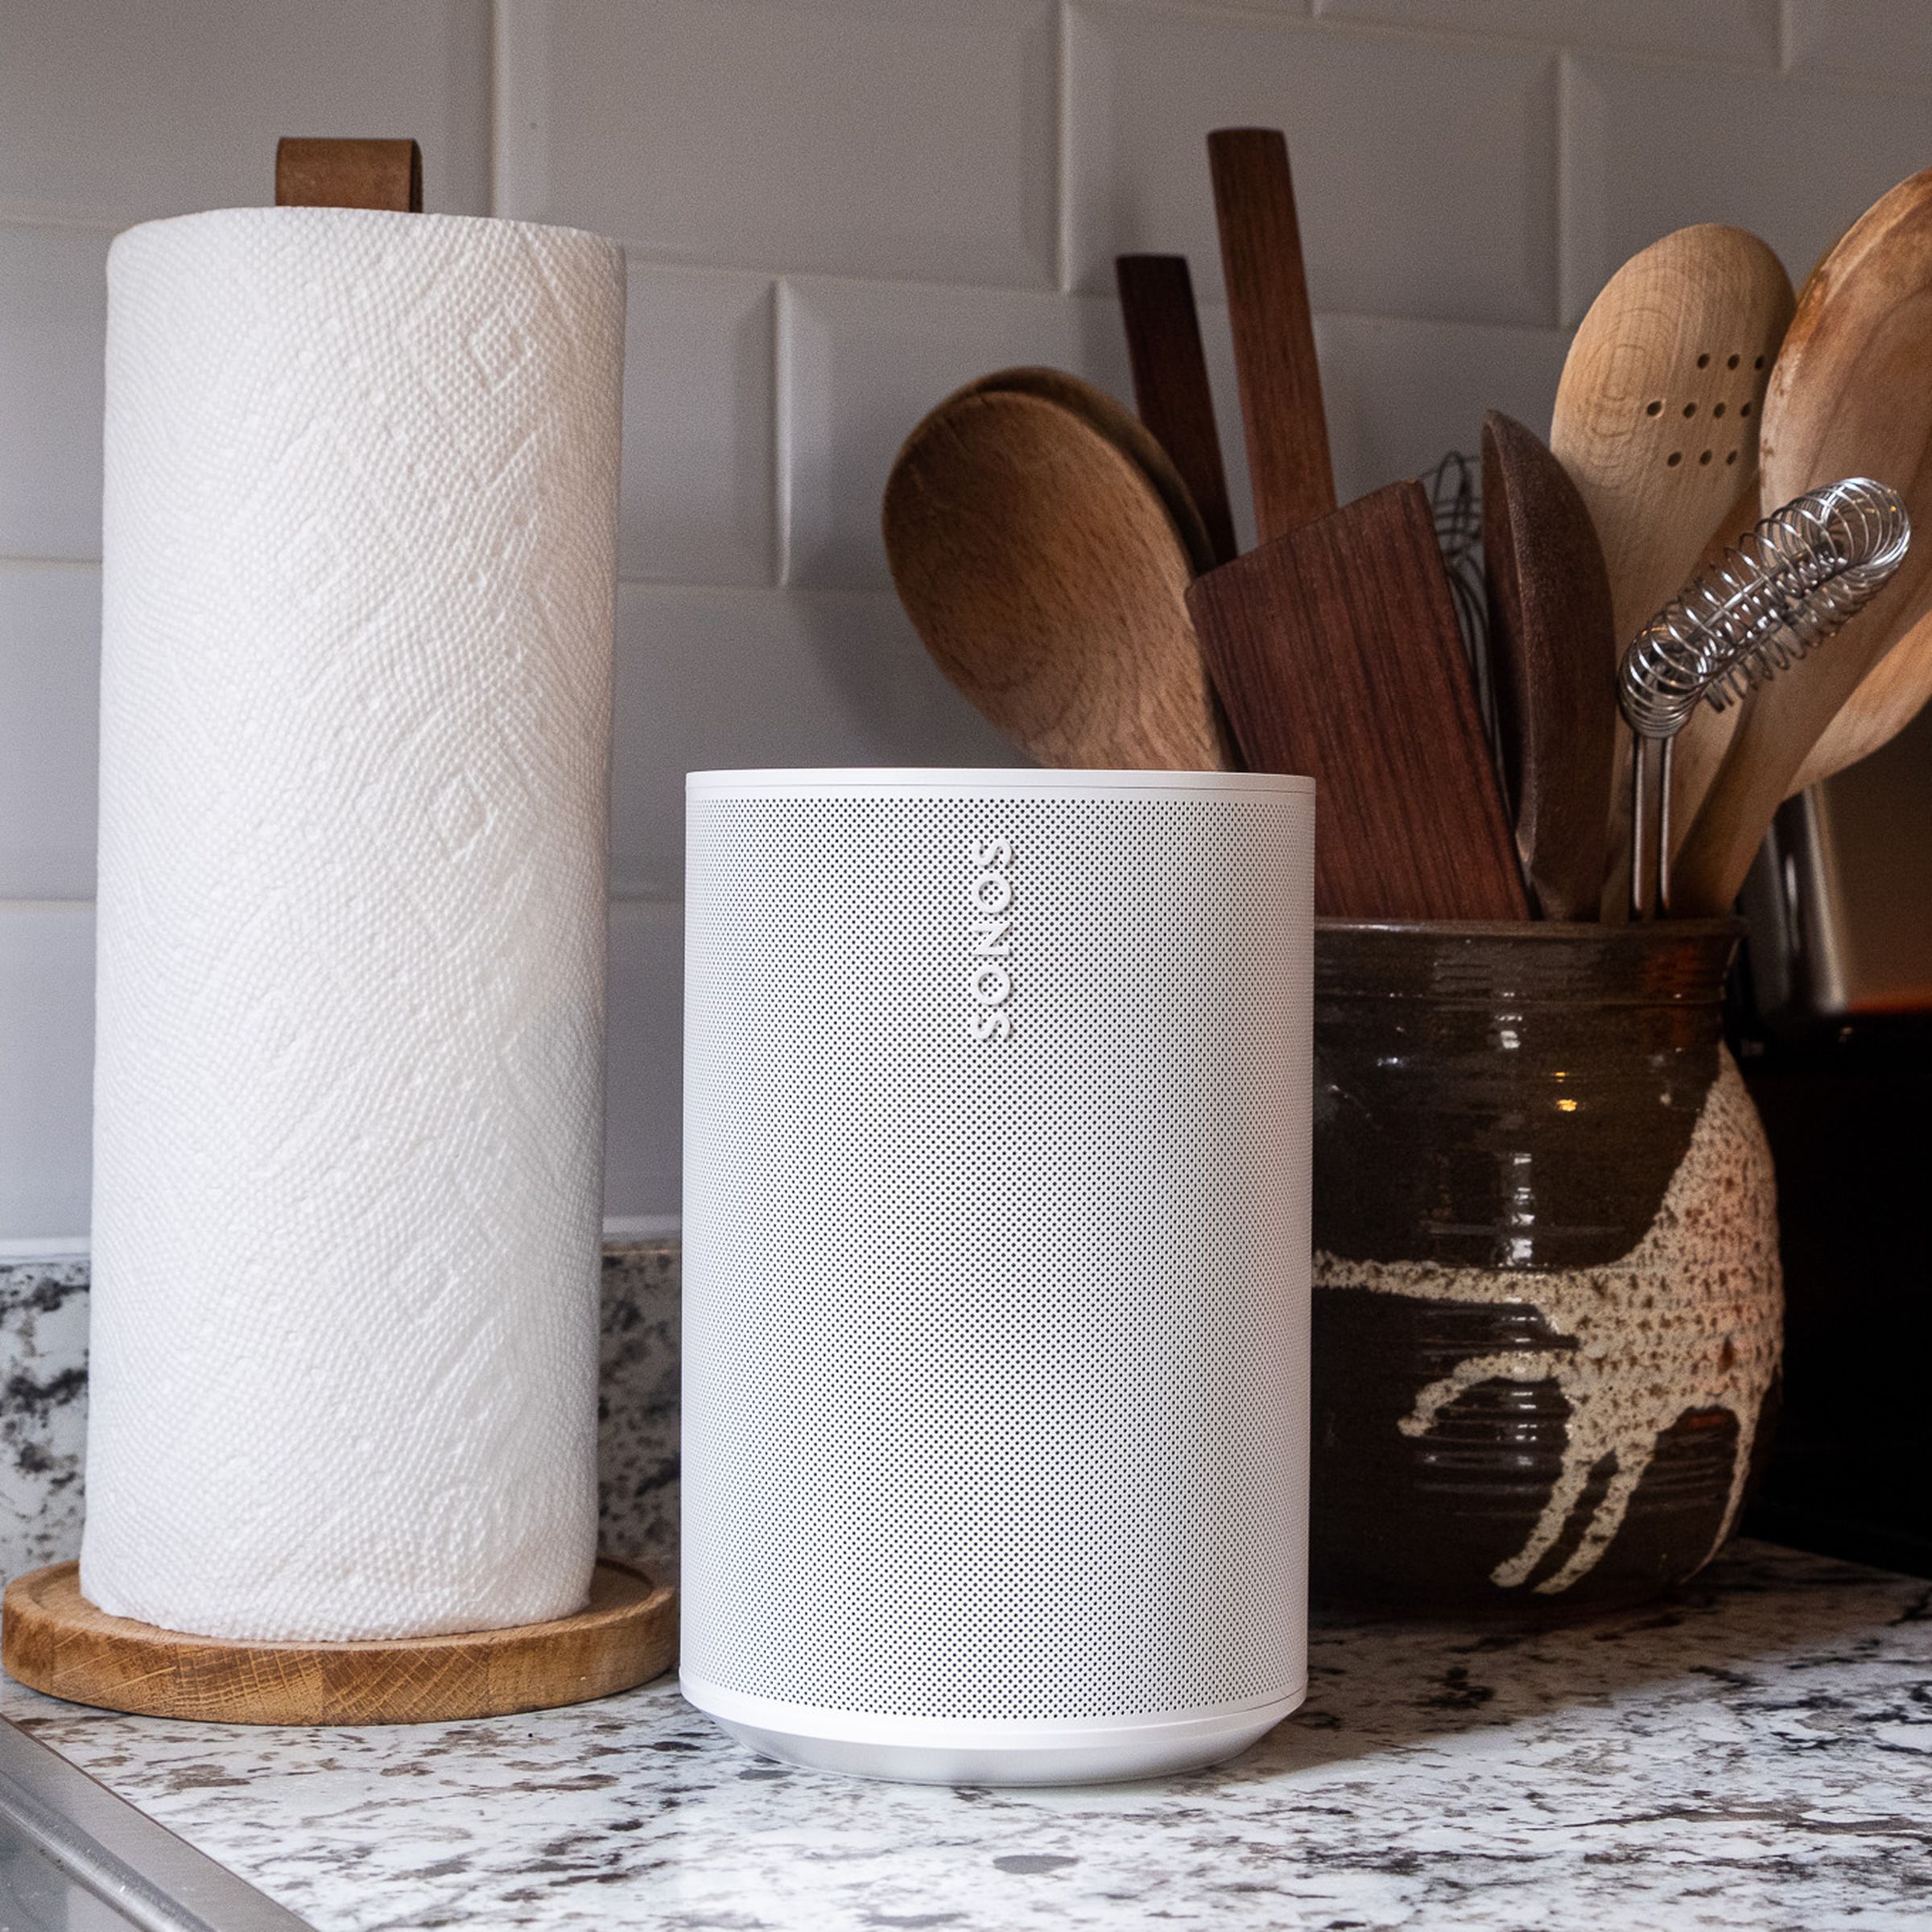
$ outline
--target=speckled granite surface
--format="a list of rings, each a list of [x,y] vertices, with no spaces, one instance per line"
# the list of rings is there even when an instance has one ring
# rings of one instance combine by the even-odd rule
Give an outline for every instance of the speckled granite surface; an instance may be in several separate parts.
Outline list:
[[[0,1262],[0,1579],[78,1554],[82,1515],[86,1393],[87,1262],[76,1261]],[[676,1571],[678,1505],[679,1248],[674,1240],[609,1243],[604,1256],[600,1461],[602,1546],[669,1576]]]
[[[604,1259],[599,1431],[601,1546],[609,1553],[635,1558],[658,1575],[674,1579],[677,1571],[679,1502],[680,1249],[675,1241],[607,1245]]]
[[[1531,1637],[1389,1624],[1319,1631],[1308,1704],[1247,1757],[1217,1771],[1138,1786],[1014,1792],[874,1785],[767,1765],[722,1738],[664,1682],[601,1703],[527,1718],[403,1730],[259,1731],[117,1718],[0,1687],[0,1709],[327,1932],[413,1927],[730,1928],[732,1932],[1230,1932],[1392,1928],[1732,1932],[1919,1931],[1932,1922],[1932,1585],[1744,1543],[1671,1604]]]
[[[78,1550],[82,1513],[81,1468],[85,1443],[88,1269],[84,1260],[0,1263],[0,1578],[72,1556]]]

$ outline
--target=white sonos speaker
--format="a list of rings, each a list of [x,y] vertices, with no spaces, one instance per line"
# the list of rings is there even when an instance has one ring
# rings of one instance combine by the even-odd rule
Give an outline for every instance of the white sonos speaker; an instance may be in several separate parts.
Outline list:
[[[1141,1777],[1219,1761],[1254,1740],[1300,1703],[1305,1683],[1313,783],[1267,775],[1131,771],[853,770],[693,774],[687,792],[682,1686],[689,1699],[754,1748],[817,1768],[932,1782],[1054,1783]]]

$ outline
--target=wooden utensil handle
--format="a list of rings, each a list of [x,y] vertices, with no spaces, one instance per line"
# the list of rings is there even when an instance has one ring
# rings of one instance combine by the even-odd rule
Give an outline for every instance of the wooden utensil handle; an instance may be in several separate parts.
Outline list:
[[[1208,140],[1259,537],[1265,543],[1329,514],[1337,505],[1286,138],[1277,129],[1216,130]]]
[[[1144,425],[1164,449],[1185,481],[1203,519],[1215,564],[1228,562],[1237,551],[1213,403],[1188,262],[1183,255],[1135,254],[1117,256],[1115,265],[1137,411]]]
[[[279,206],[336,207],[420,213],[423,208],[421,151],[414,139],[283,138],[277,146],[275,203]]]

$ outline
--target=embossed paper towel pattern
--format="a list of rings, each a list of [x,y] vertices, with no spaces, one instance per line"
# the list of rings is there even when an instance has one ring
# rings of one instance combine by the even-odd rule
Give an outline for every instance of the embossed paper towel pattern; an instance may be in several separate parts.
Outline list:
[[[137,227],[115,242],[109,266],[93,1385],[82,1588],[108,1612],[219,1637],[330,1640],[499,1627],[571,1613],[584,1601],[594,1551],[595,1315],[601,1187],[607,766],[624,291],[620,251],[594,236],[510,222],[317,208],[223,211]]]

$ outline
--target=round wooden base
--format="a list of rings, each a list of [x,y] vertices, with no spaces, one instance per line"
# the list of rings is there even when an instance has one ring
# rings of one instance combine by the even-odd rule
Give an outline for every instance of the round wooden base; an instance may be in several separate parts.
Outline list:
[[[675,1591],[618,1558],[599,1559],[588,1605],[574,1616],[511,1629],[386,1641],[240,1642],[181,1633],[105,1614],[80,1595],[77,1563],[60,1563],[15,1578],[0,1598],[0,1662],[16,1681],[62,1699],[130,1713],[241,1724],[374,1724],[480,1718],[580,1703],[625,1690],[663,1673],[675,1657]]]

